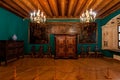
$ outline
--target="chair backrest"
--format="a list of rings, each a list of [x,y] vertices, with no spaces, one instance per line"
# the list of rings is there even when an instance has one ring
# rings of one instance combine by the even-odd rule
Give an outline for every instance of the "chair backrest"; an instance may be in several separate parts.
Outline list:
[[[52,53],[51,52],[51,48],[52,47],[48,46],[48,52]]]
[[[99,46],[95,46],[95,51],[100,51],[98,47]]]
[[[80,53],[85,52],[85,50],[83,46],[81,46],[80,49]]]
[[[39,52],[43,52],[43,46],[40,46],[39,48]]]
[[[35,52],[35,46],[32,46],[31,48],[31,52]]]
[[[91,47],[89,46],[88,45],[86,51],[89,52],[91,51]]]

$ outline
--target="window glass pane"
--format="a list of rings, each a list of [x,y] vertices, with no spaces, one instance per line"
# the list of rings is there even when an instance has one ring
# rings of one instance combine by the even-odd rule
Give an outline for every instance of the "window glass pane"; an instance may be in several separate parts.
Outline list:
[[[120,26],[118,26],[119,30],[120,33]]]
[[[120,32],[119,34],[119,41],[120,39]]]
[[[119,48],[120,46],[120,41],[119,43]]]

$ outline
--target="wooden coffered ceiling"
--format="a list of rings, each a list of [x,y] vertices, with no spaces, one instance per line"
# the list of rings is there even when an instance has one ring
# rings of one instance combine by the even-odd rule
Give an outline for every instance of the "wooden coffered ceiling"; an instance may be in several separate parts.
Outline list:
[[[23,18],[29,17],[30,13],[39,8],[40,10],[44,12],[44,13],[47,17],[48,18],[79,18],[79,17],[85,10],[90,9],[92,8],[97,14],[97,18],[103,18],[108,15],[117,10],[120,9],[120,0],[0,0],[0,6]]]

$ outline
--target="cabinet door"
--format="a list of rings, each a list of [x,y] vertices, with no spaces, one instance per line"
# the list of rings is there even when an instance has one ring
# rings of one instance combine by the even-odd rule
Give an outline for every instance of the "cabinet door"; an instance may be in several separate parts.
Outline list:
[[[65,45],[66,40],[65,42],[65,36],[64,35],[60,36],[62,35],[59,36],[58,34],[55,38],[56,43],[55,41],[56,45],[56,57],[65,57],[65,53],[66,49],[65,51],[66,47],[66,43]]]
[[[76,36],[70,36],[72,35],[68,36],[70,35],[66,36],[66,56],[69,57],[75,57],[76,55]]]

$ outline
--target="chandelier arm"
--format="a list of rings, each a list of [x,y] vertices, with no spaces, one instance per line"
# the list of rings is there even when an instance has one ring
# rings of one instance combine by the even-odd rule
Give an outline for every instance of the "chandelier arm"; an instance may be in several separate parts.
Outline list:
[[[90,22],[95,22],[96,18],[96,13],[92,11],[94,10],[91,9],[89,10],[87,10],[83,13],[82,14],[80,17],[80,22],[85,22],[83,23]]]

